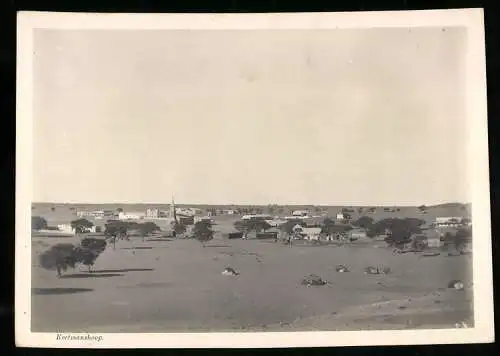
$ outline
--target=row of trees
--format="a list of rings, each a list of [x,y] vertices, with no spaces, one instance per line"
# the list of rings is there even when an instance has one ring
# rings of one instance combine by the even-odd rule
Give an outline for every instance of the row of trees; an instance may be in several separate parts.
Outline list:
[[[90,237],[84,237],[78,245],[67,243],[56,244],[40,255],[39,260],[41,267],[48,270],[55,270],[59,278],[69,268],[75,269],[79,264],[87,266],[89,273],[92,273],[92,268],[100,254],[104,251],[107,245],[107,240],[111,240],[115,248],[116,239],[128,239],[129,235],[135,231],[143,237],[160,230],[158,226],[151,222],[140,223],[120,221],[108,221],[105,227],[105,239]],[[193,237],[200,241],[204,248],[207,241],[213,240],[214,232],[210,221],[201,221],[194,224],[193,233]],[[186,227],[179,223],[174,224],[174,231],[181,232],[185,232]]]
[[[69,268],[77,269],[76,268],[78,264],[87,266],[89,273],[90,273],[98,257],[105,249],[107,244],[105,240],[96,238],[83,238],[78,246],[67,243],[58,244],[53,246],[48,250],[41,254],[39,260],[41,267],[48,270],[56,270],[58,278]]]
[[[106,239],[110,240],[113,245],[114,250],[116,247],[116,240],[128,240],[130,236],[135,234],[139,235],[144,242],[145,237],[157,232],[161,231],[159,226],[152,222],[146,222],[140,223],[131,221],[109,220],[105,225],[104,236],[105,234]]]
[[[161,230],[159,226],[153,222],[145,222],[141,223],[130,221],[108,220],[104,229],[104,234],[107,240],[110,240],[115,249],[117,240],[128,240],[130,236],[137,234],[142,237],[144,242],[145,237]],[[214,233],[211,228],[212,224],[208,221],[204,220],[194,224],[193,232],[194,238],[204,243],[212,239]],[[95,225],[90,221],[82,218],[82,219],[73,220],[70,224],[77,234],[84,233]],[[48,228],[47,222],[43,217],[32,216],[32,230],[37,231]],[[172,227],[174,236],[185,233],[187,230],[186,226],[180,222],[175,222]]]
[[[318,227],[321,227],[321,233],[328,236],[337,235],[344,235],[354,228],[360,228],[365,230],[368,237],[386,236],[385,240],[389,246],[400,247],[409,243],[414,243],[414,248],[421,248],[423,243],[417,239],[414,242],[411,238],[422,233],[422,226],[426,221],[415,218],[388,218],[377,221],[368,216],[363,216],[349,224],[337,224],[335,220],[327,217],[323,221]],[[258,233],[272,228],[265,220],[259,219],[251,219],[253,220],[240,221],[234,222],[234,227],[239,231],[247,234],[253,231]],[[447,233],[444,241],[453,243],[456,247],[464,245],[467,240],[471,237],[471,229],[457,229],[456,234]],[[293,229],[297,224],[304,227],[306,226],[303,220],[298,219],[296,220],[289,220],[279,227],[282,231],[289,235],[293,235]]]

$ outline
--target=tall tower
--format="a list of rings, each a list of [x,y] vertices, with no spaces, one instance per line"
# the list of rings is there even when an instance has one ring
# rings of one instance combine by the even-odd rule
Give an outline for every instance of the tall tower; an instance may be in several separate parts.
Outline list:
[[[170,217],[172,217],[173,218],[175,222],[177,222],[176,209],[174,200],[174,196],[172,194],[172,201],[170,209]]]

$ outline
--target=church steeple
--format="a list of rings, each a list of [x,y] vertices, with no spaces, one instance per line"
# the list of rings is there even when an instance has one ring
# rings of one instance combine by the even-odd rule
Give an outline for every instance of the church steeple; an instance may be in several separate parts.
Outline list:
[[[177,222],[176,209],[175,205],[174,196],[172,195],[171,212],[171,217],[173,217],[175,222]]]

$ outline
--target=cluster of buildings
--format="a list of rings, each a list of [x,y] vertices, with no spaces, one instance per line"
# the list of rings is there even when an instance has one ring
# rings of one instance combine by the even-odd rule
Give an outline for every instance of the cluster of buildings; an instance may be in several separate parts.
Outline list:
[[[74,228],[69,224],[60,224],[58,225],[57,226],[58,230],[60,233],[74,235],[76,234],[75,228]],[[94,226],[88,228],[84,228],[82,232],[85,233],[96,233],[98,227]]]
[[[437,217],[432,225],[436,228],[456,228],[468,226],[471,226],[472,224],[471,220],[463,217]]]
[[[81,218],[90,218],[99,219],[110,218],[114,217],[116,213],[114,211],[110,210],[97,210],[95,211],[78,211],[77,210],[76,215]]]
[[[313,241],[318,240],[330,241],[335,240],[372,240],[372,238],[368,238],[367,230],[362,228],[344,229],[351,217],[349,213],[339,212],[335,217],[336,222],[332,231],[339,231],[328,234],[322,233],[322,226],[325,216],[311,216],[309,212],[304,210],[296,210],[289,216],[282,217],[265,214],[258,214],[244,215],[241,220],[251,220],[253,219],[266,221],[271,227],[264,232],[259,233],[253,232],[247,237],[266,238],[276,238],[283,234],[279,227],[288,221],[293,220],[299,222],[293,228],[293,232],[294,238]],[[472,224],[470,219],[463,217],[437,217],[433,222],[424,226],[421,234],[417,234],[411,237],[424,240],[428,247],[434,248],[442,246],[445,242],[445,236],[448,232],[454,235],[460,228],[470,228]],[[237,238],[238,233],[232,233],[231,238]],[[383,240],[386,235],[377,237]]]
[[[81,218],[87,218],[100,219],[109,218],[123,220],[165,219],[177,220],[191,217],[193,221],[195,216],[199,216],[202,212],[202,210],[198,208],[180,208],[175,206],[175,202],[173,201],[169,208],[166,212],[157,208],[149,208],[144,211],[120,211],[118,208],[116,211],[110,210],[81,211],[77,211],[76,215]]]
[[[248,214],[241,217],[243,221],[254,220],[265,220],[272,228],[259,233],[254,232],[256,238],[277,238],[283,233],[279,228],[289,220],[300,221],[293,229],[293,233],[296,238],[313,241],[323,239],[328,241],[341,239],[360,240],[367,238],[367,230],[358,228],[343,230],[352,216],[344,211],[335,214],[335,219],[339,232],[328,235],[323,234],[321,226],[326,215],[312,216],[308,210],[295,210],[288,216],[281,217],[268,214]],[[192,225],[196,222],[206,220],[213,223],[211,209],[205,216],[200,208],[176,207],[172,199],[172,203],[167,211],[156,208],[149,208],[144,211],[128,211],[130,212],[108,210],[82,211],[77,212],[78,217],[99,219],[110,218],[122,220],[147,220],[162,219],[181,222],[187,225]],[[421,235],[416,237],[426,240],[428,247],[440,247],[444,242],[444,236],[450,231],[455,231],[461,228],[469,227],[473,224],[469,218],[453,217],[438,217],[424,228]],[[231,215],[239,214],[239,210],[227,209],[216,210],[218,214]],[[59,231],[71,234],[75,233],[70,225],[58,225]],[[229,238],[241,238],[241,233],[233,232],[228,234]],[[95,232],[96,227],[92,227],[86,232]]]

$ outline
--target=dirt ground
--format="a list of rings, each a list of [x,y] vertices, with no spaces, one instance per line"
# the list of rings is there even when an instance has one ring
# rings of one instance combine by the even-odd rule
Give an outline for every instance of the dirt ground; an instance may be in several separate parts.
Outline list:
[[[97,260],[93,273],[68,270],[63,278],[57,278],[55,272],[39,269],[37,255],[51,244],[58,242],[74,242],[75,238],[38,238],[33,238],[32,285],[32,332],[184,332],[188,331],[321,330],[397,329],[410,328],[448,328],[463,320],[472,326],[471,256],[440,256],[423,258],[415,254],[394,255],[388,249],[369,246],[295,246],[290,248],[279,243],[264,241],[215,239],[204,248],[198,241],[162,239],[143,242],[139,239],[117,243],[115,251],[110,245]],[[324,286],[307,287],[300,284],[302,278],[311,273],[319,275],[330,283]],[[390,267],[392,273],[385,275],[364,275],[364,267],[377,265]],[[466,291],[447,290],[447,283],[453,279],[461,279],[466,285]],[[241,273],[237,276],[225,276],[220,273],[229,266]],[[342,263],[351,270],[347,273],[336,273],[335,266]]]

